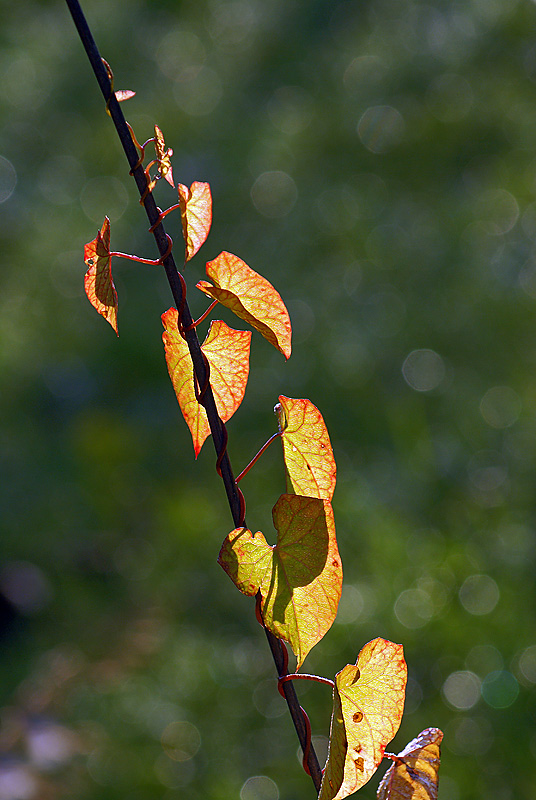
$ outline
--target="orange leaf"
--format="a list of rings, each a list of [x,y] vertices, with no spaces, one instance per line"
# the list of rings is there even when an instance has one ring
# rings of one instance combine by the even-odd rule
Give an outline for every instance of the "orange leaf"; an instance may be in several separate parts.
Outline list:
[[[131,90],[118,90],[114,93],[118,102],[122,102],[131,98],[135,96],[136,92]]]
[[[212,200],[209,183],[194,181],[189,189],[184,185],[179,183],[177,187],[178,191],[184,239],[186,250],[186,261],[190,260],[198,251],[207,238],[212,223]]]
[[[428,728],[423,731],[414,739],[396,756],[391,756],[395,762],[387,771],[378,788],[377,795],[377,800],[437,800],[438,788],[438,772],[440,764],[440,745],[443,738],[443,732],[436,728]]]
[[[170,148],[166,150],[163,134],[160,128],[155,124],[155,150],[157,158],[159,172],[171,186],[174,186],[171,163],[171,157],[174,151]]]
[[[297,670],[301,667],[305,658],[315,644],[319,642],[331,626],[335,618],[342,588],[342,566],[337,546],[333,513],[330,501],[296,495],[281,495],[273,510],[273,521],[278,534],[276,547],[270,546],[260,531],[253,535],[250,530],[239,528],[231,532],[223,543],[218,560],[241,592],[251,596],[261,591],[261,612],[266,627],[278,637],[290,642],[297,659]]]
[[[110,223],[108,217],[105,217],[104,223],[96,238],[91,242],[86,244],[84,248],[84,260],[88,269],[85,275],[84,286],[87,297],[96,310],[106,319],[118,335],[117,318],[118,303],[116,290],[112,280],[110,246]]]
[[[206,281],[198,282],[197,287],[206,294],[222,303],[259,332],[288,359],[291,353],[291,325],[288,312],[279,294],[267,280],[253,270],[238,257],[228,252],[222,252],[217,258],[206,264],[206,271],[214,286]]]
[[[329,750],[319,800],[340,800],[358,790],[371,778],[383,757],[386,745],[392,740],[398,730],[403,712],[407,672],[402,646],[383,639],[378,638],[365,645],[359,654],[356,665],[347,665],[337,675],[334,691]]]
[[[275,409],[278,416],[279,426],[283,432],[281,437],[286,471],[287,492],[331,500],[333,496],[336,480],[336,466],[328,432],[321,414],[315,406],[307,399],[293,399],[281,395]]]
[[[224,422],[228,421],[240,405],[244,395],[249,371],[250,332],[232,330],[223,321],[215,320],[211,324],[208,334],[201,348],[205,354],[210,364],[210,381],[219,415]],[[195,395],[192,364],[187,342],[181,337],[177,326],[178,314],[176,308],[171,308],[161,316],[164,327],[163,339],[168,370],[181,410],[192,435],[196,459],[204,442],[210,433],[210,429],[205,409],[198,402]]]

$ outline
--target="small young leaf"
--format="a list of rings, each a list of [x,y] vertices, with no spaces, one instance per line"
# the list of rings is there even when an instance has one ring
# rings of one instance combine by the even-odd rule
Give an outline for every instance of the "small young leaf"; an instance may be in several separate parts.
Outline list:
[[[356,665],[347,665],[337,675],[333,695],[333,706],[328,757],[318,800],[339,800],[355,792],[371,778],[383,757],[386,745],[393,739],[399,727],[403,712],[407,673],[402,646],[383,639],[378,638],[365,645],[359,654]]]
[[[262,599],[261,612],[266,627],[278,637],[290,642],[297,659],[297,670],[301,667],[305,658],[315,644],[319,642],[331,626],[335,618],[342,588],[342,566],[337,546],[333,513],[330,501],[296,495],[281,495],[273,510],[273,521],[278,533],[276,547],[269,546],[261,531],[253,535],[250,530],[239,528],[231,532],[223,543],[218,561],[241,592],[252,597],[260,590]]]
[[[381,781],[377,793],[377,800],[437,800],[438,790],[438,772],[440,764],[440,745],[443,738],[443,732],[436,728],[428,728],[423,731],[405,747],[403,751],[399,753]]]
[[[117,319],[118,301],[111,270],[110,239],[110,222],[106,216],[104,222],[96,238],[84,246],[84,260],[88,269],[85,275],[84,286],[87,297],[96,310],[106,319],[118,335]]]
[[[160,128],[155,124],[155,148],[157,159],[159,172],[171,186],[174,186],[171,163],[171,156],[173,155],[173,151],[170,147],[166,150],[163,134]]]
[[[212,223],[212,200],[209,183],[194,181],[189,189],[185,186],[179,183],[177,187],[178,191],[186,253],[186,261],[190,260],[198,251],[207,238]]]
[[[291,353],[291,325],[288,312],[279,294],[267,280],[253,270],[238,257],[228,252],[222,252],[217,258],[206,264],[206,272],[213,284],[203,281],[198,282],[197,287],[211,298],[216,299],[257,330],[288,359]]]
[[[315,406],[307,399],[294,399],[281,396],[275,410],[278,416],[279,426],[283,432],[281,437],[286,471],[287,492],[331,500],[333,496],[336,480],[336,466],[328,432],[321,414]]]
[[[210,381],[216,405],[220,418],[225,422],[229,420],[242,402],[248,378],[251,333],[247,331],[237,331],[230,328],[222,321],[216,320],[212,323],[202,348],[210,364]],[[177,326],[178,315],[176,308],[171,308],[161,316],[164,327],[163,339],[168,370],[182,413],[192,436],[196,459],[204,442],[210,433],[210,429],[205,409],[198,402],[195,395],[192,364],[187,343],[180,335]]]
[[[131,90],[118,90],[114,92],[118,102],[122,102],[131,98],[135,96],[136,92]]]

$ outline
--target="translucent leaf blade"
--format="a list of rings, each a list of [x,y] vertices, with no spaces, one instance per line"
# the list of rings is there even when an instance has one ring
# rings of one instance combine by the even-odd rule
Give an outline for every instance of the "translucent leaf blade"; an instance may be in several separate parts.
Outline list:
[[[170,148],[166,149],[163,133],[159,127],[155,125],[155,150],[157,158],[158,171],[171,186],[174,187],[173,174],[172,175],[171,157],[174,151]]]
[[[206,263],[206,272],[213,285],[205,281],[198,282],[197,287],[210,297],[219,301],[254,328],[288,359],[291,354],[291,325],[289,315],[280,295],[268,281],[249,267],[244,261],[232,254],[224,251],[215,260]]]
[[[336,480],[336,466],[328,432],[321,413],[308,399],[294,399],[280,396],[276,410],[280,428],[283,432],[281,437],[286,470],[287,492],[330,500],[333,496]]]
[[[404,748],[387,771],[378,788],[377,800],[437,800],[438,792],[438,773],[440,764],[442,731],[436,728],[428,728],[423,731]]]
[[[114,92],[118,102],[123,102],[135,96],[136,92],[131,90],[118,90]]]
[[[399,727],[403,712],[407,673],[402,646],[379,638],[366,644],[359,654],[356,665],[348,665],[336,676],[328,758],[318,800],[340,800],[361,788],[373,775],[384,755],[385,747],[394,737]]]
[[[249,368],[249,357],[251,333],[247,331],[237,331],[230,328],[222,321],[216,320],[212,323],[202,348],[210,364],[210,381],[219,415],[224,422],[230,419],[242,401],[247,383]],[[205,410],[198,402],[195,395],[192,364],[188,345],[178,332],[177,323],[178,316],[176,308],[171,308],[161,316],[164,327],[163,338],[167,367],[180,408],[191,433],[196,459],[204,442],[210,433],[210,428]]]
[[[342,586],[342,566],[337,546],[333,513],[329,500],[294,495],[281,495],[273,510],[274,524],[278,532],[276,547],[268,545],[262,533],[258,532],[255,536],[248,529],[236,529],[229,534],[222,546],[218,561],[243,594],[255,595],[259,590],[262,598],[261,609],[266,627],[279,638],[289,641],[297,658],[297,670],[301,667],[305,658],[315,644],[321,640],[335,619]]]
[[[95,239],[84,246],[84,261],[88,268],[84,280],[84,286],[87,297],[93,306],[109,323],[118,336],[117,318],[118,306],[117,293],[112,279],[110,248],[110,222],[106,216],[103,224]]]
[[[180,183],[177,185],[186,253],[186,261],[190,260],[198,251],[207,238],[212,223],[212,199],[209,183],[194,181],[189,189]]]

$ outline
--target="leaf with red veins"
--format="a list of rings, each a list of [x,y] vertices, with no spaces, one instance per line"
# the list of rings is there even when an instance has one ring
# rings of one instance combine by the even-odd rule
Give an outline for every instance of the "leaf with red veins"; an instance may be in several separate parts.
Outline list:
[[[308,399],[296,399],[280,396],[275,409],[280,427],[286,473],[287,492],[331,500],[334,492],[336,480],[336,466],[328,432],[321,413]]]
[[[274,525],[278,532],[277,544],[272,548],[260,531],[255,534],[244,528],[235,529],[225,539],[219,555],[218,561],[240,591],[249,596],[261,593],[261,614],[267,628],[276,636],[289,642],[296,656],[298,670],[314,645],[320,641],[331,626],[335,618],[342,587],[342,566],[337,546],[333,513],[330,501],[290,494],[281,496],[273,509]]]
[[[118,303],[117,293],[113,281],[111,267],[110,242],[110,222],[106,216],[104,222],[96,238],[84,246],[84,260],[88,269],[85,275],[84,286],[87,297],[96,310],[106,319],[118,335],[117,319]]]
[[[163,134],[160,128],[155,124],[155,150],[157,158],[158,170],[159,172],[172,187],[174,187],[171,162],[171,157],[174,151],[170,148],[166,149]]]
[[[135,96],[136,92],[131,90],[118,90],[114,93],[118,102],[122,102],[131,98]]]
[[[219,416],[226,423],[241,404],[245,391],[249,370],[249,356],[251,336],[250,331],[238,331],[230,328],[223,321],[215,320],[211,324],[208,334],[201,348],[210,363],[210,382]],[[210,429],[205,409],[198,402],[195,395],[192,361],[186,341],[181,337],[177,325],[178,316],[176,308],[171,308],[161,316],[164,327],[163,339],[168,370],[182,413],[191,433],[196,459],[204,442],[210,433]]]
[[[257,273],[238,257],[228,252],[223,252],[215,259],[206,264],[206,272],[213,284],[203,281],[198,282],[197,287],[210,297],[219,301],[254,328],[288,359],[291,353],[291,325],[288,312],[278,292],[265,278]]]
[[[318,800],[341,800],[359,789],[372,777],[383,757],[386,745],[393,739],[400,725],[403,712],[407,674],[402,645],[378,638],[365,645],[359,654],[356,665],[347,665],[337,675],[333,695],[333,706],[328,757]]]
[[[212,199],[209,183],[194,181],[189,189],[184,185],[179,183],[177,187],[178,191],[186,255],[187,262],[195,255],[206,240],[211,227],[212,217]]]
[[[438,774],[440,763],[442,731],[436,728],[428,728],[423,731],[414,739],[396,756],[390,756],[394,762],[385,775],[378,788],[377,795],[377,800],[437,800],[438,792]]]

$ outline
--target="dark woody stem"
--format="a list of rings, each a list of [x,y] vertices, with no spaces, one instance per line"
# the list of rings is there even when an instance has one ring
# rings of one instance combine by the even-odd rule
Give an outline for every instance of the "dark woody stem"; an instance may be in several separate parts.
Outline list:
[[[206,411],[218,460],[217,466],[223,480],[235,527],[240,527],[245,524],[243,498],[235,480],[226,448],[227,437],[225,427],[218,414],[209,380],[209,371],[201,350],[194,323],[185,297],[184,280],[178,271],[169,245],[170,237],[165,233],[161,214],[148,187],[148,180],[130,130],[113,90],[107,70],[103,62],[78,0],[65,0],[69,9],[106,103],[106,109],[111,117],[124,150],[150,223],[151,228],[179,315],[179,328],[188,345],[193,365],[195,381],[198,387],[202,387],[202,402]],[[286,682],[281,686],[301,745],[304,752],[309,773],[318,793],[322,779],[322,772],[316,755],[310,741],[310,734],[304,713],[300,706],[292,683]],[[287,676],[287,651],[281,641],[265,628],[267,637],[279,678]]]

